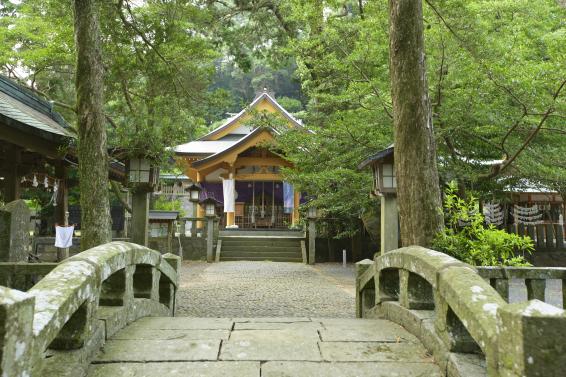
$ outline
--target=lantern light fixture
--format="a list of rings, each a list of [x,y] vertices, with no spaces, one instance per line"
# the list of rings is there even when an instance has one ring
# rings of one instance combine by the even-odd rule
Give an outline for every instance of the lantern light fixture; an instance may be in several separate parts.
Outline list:
[[[205,210],[205,214],[207,217],[211,217],[216,216],[216,207],[219,202],[215,199],[210,197],[201,201],[201,204],[204,206]]]
[[[392,145],[387,148],[369,157],[361,163],[358,167],[360,169],[370,166],[373,174],[373,189],[372,194],[375,195],[380,196],[388,194],[396,194],[397,188],[396,171],[394,161],[394,146]]]
[[[319,218],[318,217],[318,209],[316,206],[312,205],[308,207],[308,215],[307,213],[308,218],[313,219]]]
[[[189,197],[190,201],[194,202],[198,202],[200,195],[201,190],[202,192],[202,187],[197,183],[192,182],[184,191],[189,192]]]
[[[127,161],[127,172],[128,182],[132,184],[138,184],[147,185],[153,188],[157,183],[159,175],[159,168],[151,165],[151,163],[149,159],[141,157],[142,158],[132,158]]]

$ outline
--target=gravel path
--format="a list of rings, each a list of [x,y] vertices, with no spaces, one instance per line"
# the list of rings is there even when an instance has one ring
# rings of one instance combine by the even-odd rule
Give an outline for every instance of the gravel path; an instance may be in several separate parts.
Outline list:
[[[239,261],[208,264],[204,262],[189,261],[183,263],[181,271],[181,285],[177,295],[177,316],[210,317],[316,317],[351,318],[355,317],[355,288],[354,265],[344,267],[333,263],[310,266],[299,263]]]

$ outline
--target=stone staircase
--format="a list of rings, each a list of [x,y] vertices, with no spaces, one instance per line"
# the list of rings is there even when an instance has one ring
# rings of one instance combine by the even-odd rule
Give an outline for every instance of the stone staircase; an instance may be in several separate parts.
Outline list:
[[[254,230],[227,230],[220,232],[219,240],[221,240],[220,261],[236,261],[240,260],[259,261],[296,262],[304,262],[301,246],[301,241],[304,241],[304,233],[296,231]]]

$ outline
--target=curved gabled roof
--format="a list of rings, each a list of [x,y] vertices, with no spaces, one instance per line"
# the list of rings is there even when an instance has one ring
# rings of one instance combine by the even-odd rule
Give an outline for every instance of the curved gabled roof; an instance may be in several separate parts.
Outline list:
[[[225,121],[222,125],[205,135],[198,139],[200,141],[212,141],[214,136],[222,132],[231,126],[236,122],[250,110],[257,106],[262,100],[266,100],[271,103],[274,107],[280,111],[283,116],[287,119],[293,124],[298,127],[302,127],[301,121],[296,118],[286,110],[266,91],[264,91],[254,99],[254,101],[246,108],[241,111],[237,114]]]
[[[262,133],[266,132],[272,135],[277,133],[274,129],[270,128],[255,128],[252,132],[233,144],[229,147],[212,155],[206,157],[200,160],[193,162],[193,167],[200,167],[218,159],[228,154],[234,150],[240,147],[245,146],[246,148],[251,146],[247,144],[253,143],[254,138]]]

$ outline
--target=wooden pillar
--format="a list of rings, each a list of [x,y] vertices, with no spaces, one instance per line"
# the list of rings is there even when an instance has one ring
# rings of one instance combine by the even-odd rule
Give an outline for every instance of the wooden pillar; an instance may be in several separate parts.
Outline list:
[[[59,179],[58,194],[56,200],[57,200],[54,213],[55,223],[62,225],[64,224],[65,218],[66,213],[68,213],[68,190],[67,183],[68,169],[61,160],[55,167],[56,178]]]
[[[21,149],[15,146],[10,148],[6,148],[6,153],[7,151],[10,163],[11,165],[5,166],[5,170],[2,174],[4,178],[3,182],[4,190],[3,195],[5,203],[20,199],[21,193],[20,180],[19,171],[21,163]]]
[[[234,226],[235,224],[235,212],[227,212],[226,215],[227,216],[226,223],[227,226]]]
[[[297,225],[299,221],[300,217],[299,212],[300,196],[300,192],[294,191],[294,206],[292,214],[292,225]]]
[[[205,216],[205,212],[203,206],[197,203],[195,203],[197,210],[197,216],[198,218],[202,218]],[[197,221],[196,224],[196,228],[201,229],[203,228],[203,221]]]

